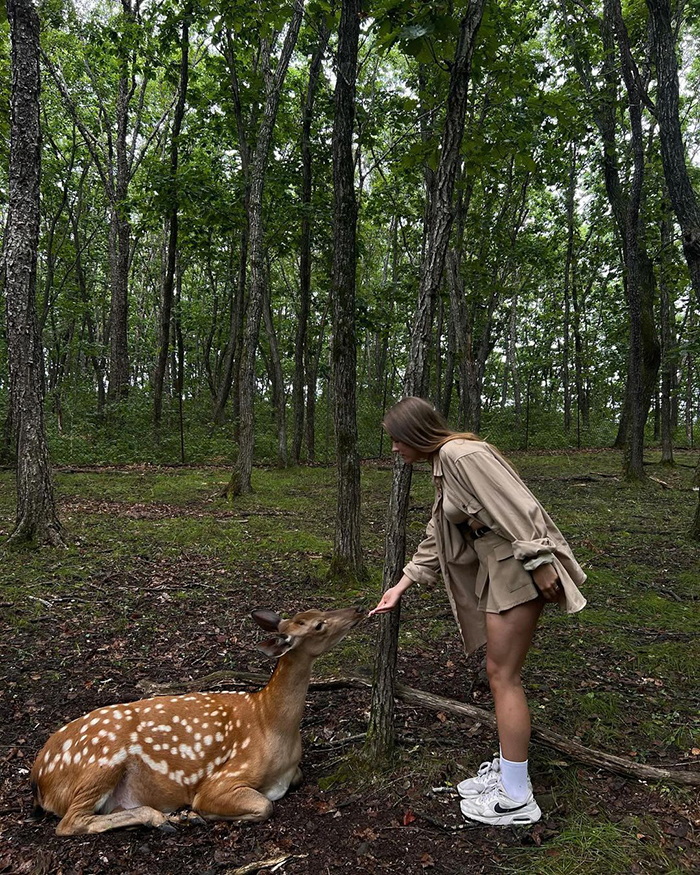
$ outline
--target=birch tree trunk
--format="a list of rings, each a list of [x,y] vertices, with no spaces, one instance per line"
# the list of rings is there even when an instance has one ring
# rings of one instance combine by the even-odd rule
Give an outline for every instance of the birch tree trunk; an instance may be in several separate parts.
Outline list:
[[[431,330],[429,320],[444,268],[453,216],[452,202],[455,181],[459,167],[460,151],[466,114],[469,79],[474,43],[481,21],[486,0],[472,0],[462,21],[451,67],[446,113],[434,191],[425,227],[418,300],[404,390],[406,395],[414,395],[423,390]],[[389,757],[394,745],[394,701],[399,615],[398,610],[380,616],[371,708],[366,747],[370,757],[376,760]],[[401,577],[405,551],[405,530],[411,480],[411,467],[403,464],[397,453],[394,460],[393,476],[388,511],[382,586],[385,591],[396,583]]]
[[[43,417],[41,338],[38,329],[36,309],[36,278],[40,212],[40,172],[41,138],[40,123],[39,18],[31,0],[7,0],[6,8],[10,26],[11,48],[11,116],[8,220],[4,244],[7,333],[12,415],[17,437],[17,511],[15,527],[9,538],[9,544],[62,544],[61,527],[56,513]]]

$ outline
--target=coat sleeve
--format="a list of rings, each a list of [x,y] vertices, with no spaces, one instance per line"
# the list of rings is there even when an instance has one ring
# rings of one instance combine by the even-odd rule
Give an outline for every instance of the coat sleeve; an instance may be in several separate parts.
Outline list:
[[[440,571],[440,564],[435,537],[434,522],[431,517],[426,529],[426,536],[420,543],[411,561],[403,570],[404,574],[416,583],[433,583],[437,581]]]
[[[498,458],[490,452],[479,452],[465,455],[456,460],[453,476],[446,476],[445,487],[466,490],[460,496],[464,507],[478,518],[478,507],[484,508],[493,521],[493,527],[513,544],[513,555],[531,568],[543,563],[553,561],[556,546],[549,536],[547,519],[542,507],[522,481]]]

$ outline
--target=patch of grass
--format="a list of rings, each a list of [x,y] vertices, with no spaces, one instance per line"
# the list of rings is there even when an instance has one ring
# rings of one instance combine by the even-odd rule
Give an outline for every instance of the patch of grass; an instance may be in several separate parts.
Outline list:
[[[540,848],[528,851],[518,850],[508,852],[516,865],[506,865],[502,871],[535,875],[612,875],[630,872],[632,863],[642,861],[650,867],[640,871],[670,873],[670,861],[660,848],[635,837],[647,834],[642,831],[643,826],[637,818],[630,818],[631,823],[625,827],[600,817],[593,818],[583,815],[572,815],[563,830]]]
[[[612,721],[619,717],[620,709],[620,695],[609,692],[593,692],[591,691],[580,697],[579,706],[580,710],[584,715],[606,721]]]

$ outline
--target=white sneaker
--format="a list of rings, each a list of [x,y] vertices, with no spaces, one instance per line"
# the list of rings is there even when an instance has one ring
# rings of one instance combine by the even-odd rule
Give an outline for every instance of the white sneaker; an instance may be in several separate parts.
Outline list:
[[[461,800],[460,806],[463,817],[491,825],[505,826],[514,825],[527,825],[537,822],[541,816],[541,811],[535,800],[531,790],[526,801],[519,802],[512,799],[506,792],[499,777],[490,787],[476,797]]]
[[[494,760],[483,762],[480,766],[476,775],[461,782],[457,786],[457,791],[462,798],[468,799],[473,798],[481,794],[489,786],[497,780],[500,774],[500,756],[494,753]]]

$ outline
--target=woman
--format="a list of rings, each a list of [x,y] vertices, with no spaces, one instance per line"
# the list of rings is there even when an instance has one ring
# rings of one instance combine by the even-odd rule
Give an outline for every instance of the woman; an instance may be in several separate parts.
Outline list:
[[[436,496],[426,534],[399,582],[387,591],[371,614],[392,611],[412,583],[433,583],[442,572],[450,602],[468,654],[486,642],[486,669],[494,700],[501,755],[481,765],[477,775],[458,784],[463,816],[495,826],[534,823],[541,817],[528,776],[528,750],[530,735],[530,717],[520,675],[544,602],[556,602],[566,612],[578,612],[587,603],[577,587],[586,579],[561,532],[514,470],[493,447],[472,434],[452,432],[444,419],[426,400],[408,396],[389,410],[382,424],[393,441],[392,452],[398,452],[408,465],[420,460],[431,460]]]

